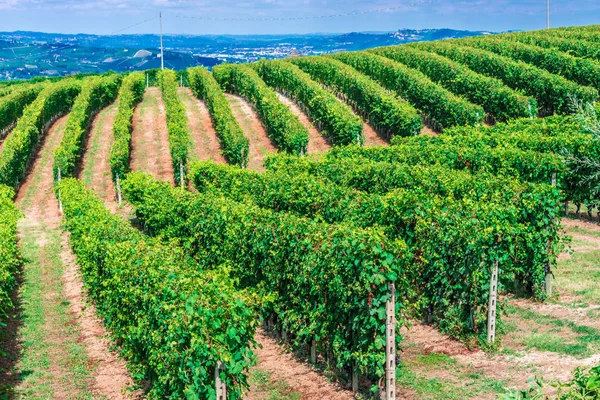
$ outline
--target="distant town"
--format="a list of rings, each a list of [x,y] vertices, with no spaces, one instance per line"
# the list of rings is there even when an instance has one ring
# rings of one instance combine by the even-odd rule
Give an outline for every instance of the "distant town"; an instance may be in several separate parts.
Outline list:
[[[0,80],[26,79],[37,76],[61,76],[82,73],[101,73],[109,71],[123,72],[160,67],[159,37],[155,35],[115,35],[111,36],[80,34],[73,35],[18,31],[14,32],[0,32]],[[164,35],[164,50],[165,66],[177,70],[199,65],[209,68],[222,62],[252,62],[263,58],[269,59],[367,49],[372,47],[399,44],[417,41],[424,41],[489,34],[491,32],[478,32],[447,29],[435,29],[415,30],[404,29],[394,32],[367,32],[340,34],[274,35],[222,35],[216,36]]]

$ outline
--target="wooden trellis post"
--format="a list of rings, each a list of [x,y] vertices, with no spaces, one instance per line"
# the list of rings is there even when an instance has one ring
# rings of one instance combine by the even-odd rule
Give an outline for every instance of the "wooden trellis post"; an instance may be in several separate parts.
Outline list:
[[[396,372],[395,329],[396,325],[395,310],[395,284],[390,282],[388,285],[388,289],[390,293],[390,298],[386,303],[386,364],[385,373],[386,377],[385,400],[395,400]]]
[[[530,120],[533,120],[534,119],[533,110],[532,112],[532,107],[531,103],[528,103],[528,109],[530,117]]]
[[[186,188],[185,187],[184,180],[184,170],[182,162],[180,162],[180,184],[182,189]]]
[[[122,204],[122,194],[121,190],[120,181],[118,174],[116,176],[116,184],[118,203],[120,207]]]
[[[58,199],[59,211],[62,215],[63,211],[61,196],[60,191],[58,191]],[[61,181],[61,170],[62,169],[58,168],[58,171],[57,178],[59,184]]]
[[[358,392],[358,367],[356,362],[355,361],[352,367],[352,375],[351,379],[352,383],[352,390],[354,393]]]
[[[545,265],[545,290],[548,297],[552,297],[552,270],[551,272],[549,261]],[[552,186],[556,186],[557,182],[556,173],[552,174],[551,182]],[[551,246],[551,242],[549,238],[547,245],[547,253],[549,253]],[[566,207],[566,213],[568,212],[568,208]]]
[[[496,331],[496,321],[497,299],[498,268],[498,261],[495,261],[490,280],[489,302],[488,307],[488,315],[487,338],[487,342],[490,344],[495,341]]]
[[[221,361],[217,361],[217,365],[215,368],[215,379],[216,395],[216,399],[219,400],[226,400],[227,394],[226,386],[225,382],[222,381],[220,377],[220,371],[221,373],[224,369],[223,363]]]

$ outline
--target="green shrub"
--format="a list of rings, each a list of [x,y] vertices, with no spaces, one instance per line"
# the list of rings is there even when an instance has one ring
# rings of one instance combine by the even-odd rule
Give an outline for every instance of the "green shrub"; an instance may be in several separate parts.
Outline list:
[[[471,40],[462,43],[486,50],[520,61],[527,63],[546,70],[551,73],[563,76],[567,79],[586,86],[591,86],[600,91],[600,63],[596,60],[585,58],[579,58],[555,49],[548,49],[517,42],[494,37],[488,37],[483,40]]]
[[[184,177],[180,176],[181,168],[185,174],[187,169],[188,155],[189,149],[191,145],[191,140],[189,136],[187,124],[188,120],[185,108],[177,96],[177,89],[178,85],[176,72],[171,70],[163,70],[158,74],[159,85],[162,91],[162,97],[165,104],[169,142],[175,181],[181,183]]]
[[[188,70],[188,77],[190,88],[196,97],[205,102],[210,112],[215,130],[219,138],[223,154],[229,163],[237,165],[241,167],[246,167],[248,163],[249,145],[249,140],[244,136],[243,132],[232,113],[231,108],[221,89],[211,73],[203,67],[196,67]]]
[[[380,229],[372,228],[361,229],[349,224],[332,225],[272,211],[208,194],[193,194],[154,180],[146,175],[135,173],[129,175],[123,186],[125,198],[134,206],[137,217],[151,234],[158,234],[164,239],[180,238],[182,246],[202,264],[209,261],[216,264],[224,263],[231,267],[241,286],[264,292],[273,302],[263,302],[263,312],[276,314],[280,325],[285,328],[294,344],[305,345],[316,338],[325,352],[331,352],[337,367],[351,366],[355,361],[364,375],[379,378],[384,375],[385,353],[385,304],[389,296],[387,281],[395,281],[398,294],[401,298],[409,288],[404,278],[409,257],[403,240],[388,240]],[[402,324],[401,303],[397,301],[398,330]]]
[[[396,92],[401,97],[410,103],[434,121],[434,125],[438,125],[442,128],[458,125],[475,125],[483,121],[486,111],[480,106],[475,105],[462,98],[457,96],[432,81],[419,71],[409,68],[399,63],[372,53],[364,52],[346,52],[335,54],[333,57],[349,65],[374,79],[385,88]]]
[[[512,118],[537,116],[537,103],[535,99],[521,94],[506,86],[499,80],[481,75],[458,63],[436,54],[423,51],[406,46],[393,46],[391,47],[381,47],[370,51],[374,53],[402,63],[411,68],[416,69],[426,75],[433,81],[441,85],[455,94],[462,96],[474,103],[482,106],[486,112],[494,117],[498,121],[505,121]]]
[[[122,78],[121,75],[111,75],[106,77],[93,77],[83,81],[82,87],[81,91],[75,100],[73,107],[67,121],[63,137],[60,144],[54,151],[54,163],[53,167],[55,179],[57,177],[59,168],[63,177],[69,177],[74,176],[77,164],[83,152],[83,144],[94,113],[114,101]]]
[[[247,293],[235,290],[227,268],[215,267],[204,271],[172,243],[161,243],[145,236],[119,216],[111,214],[104,206],[101,200],[79,182],[70,178],[62,181],[57,187],[62,195],[66,227],[70,234],[70,243],[77,258],[88,294],[96,304],[96,309],[128,363],[133,375],[150,383],[149,399],[215,399],[215,367],[220,360],[225,366],[220,378],[227,384],[228,398],[240,399],[247,386],[248,369],[254,360],[252,349],[257,321]]]
[[[315,122],[320,123],[333,144],[340,145],[361,142],[356,139],[361,137],[363,126],[362,120],[358,116],[354,115],[349,107],[341,102],[332,94],[324,89],[296,66],[279,60],[263,61],[253,65],[265,82],[269,85],[284,92],[305,107],[310,118]]]
[[[131,134],[132,128],[132,122],[135,106],[142,100],[146,85],[146,78],[143,72],[134,72],[124,78],[122,82],[118,97],[118,111],[113,126],[114,141],[110,156],[110,164],[113,180],[122,179],[129,170]]]
[[[303,57],[286,60],[300,67],[317,81],[328,87],[342,97],[359,113],[369,122],[380,135],[390,138],[394,135],[409,136],[418,134],[422,126],[421,116],[411,105],[388,92],[373,80],[339,61],[330,58],[320,57]]]
[[[247,65],[235,64],[221,64],[213,68],[213,74],[218,83],[227,91],[241,95],[250,101],[255,107],[266,129],[269,136],[280,149],[293,154],[305,154],[308,141],[308,132],[295,115],[283,104],[279,100],[273,89],[269,88],[254,70]]]
[[[28,165],[35,149],[41,140],[49,123],[59,116],[68,112],[81,88],[81,82],[73,79],[65,79],[47,86],[30,105],[26,107],[16,126],[4,142],[4,147],[0,157],[0,183],[16,188],[24,177]]]
[[[502,80],[508,86],[535,97],[542,112],[546,114],[561,113],[569,113],[571,104],[570,97],[575,97],[586,102],[594,102],[598,97],[598,91],[593,88],[579,85],[562,77],[520,61],[514,61],[509,58],[484,50],[460,45],[460,42],[444,42],[433,43],[418,43],[411,46],[435,52],[467,66],[475,72]]]
[[[16,276],[18,269],[22,264],[22,260],[17,241],[17,221],[20,219],[21,215],[13,201],[14,193],[13,189],[4,185],[0,185],[0,326],[4,326],[3,321],[6,317],[8,312],[13,306],[10,295],[16,284]]]
[[[14,86],[9,86],[10,91],[0,98],[0,134],[10,128],[21,116],[25,108],[34,101],[40,92],[45,88],[46,84],[42,83],[36,84],[25,84]]]

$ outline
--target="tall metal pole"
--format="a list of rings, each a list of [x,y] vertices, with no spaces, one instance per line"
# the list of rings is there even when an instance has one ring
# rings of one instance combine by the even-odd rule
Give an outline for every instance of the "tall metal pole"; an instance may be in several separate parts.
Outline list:
[[[550,0],[546,0],[546,21],[547,29],[550,29]]]
[[[164,69],[164,61],[163,44],[162,25],[162,13],[159,13],[160,21],[160,42],[161,60],[161,69]]]

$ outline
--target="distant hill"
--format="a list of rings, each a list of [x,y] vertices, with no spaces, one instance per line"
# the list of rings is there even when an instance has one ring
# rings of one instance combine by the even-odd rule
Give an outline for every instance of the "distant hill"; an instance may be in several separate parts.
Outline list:
[[[159,36],[150,34],[120,35],[60,34],[36,32],[17,31],[13,32],[0,32],[0,80],[13,79],[25,79],[35,76],[59,76],[80,73],[99,73],[111,70],[121,72],[160,67]],[[267,35],[164,35],[165,57],[165,66],[175,69],[183,69],[191,66],[202,65],[209,68],[221,62],[240,62],[255,61],[261,58],[283,58],[293,54],[309,55],[351,50],[361,50],[374,47],[399,44],[416,41],[426,41],[489,34],[489,32],[462,31],[449,29],[433,29],[415,30],[404,29],[394,32],[355,32],[343,34]]]

